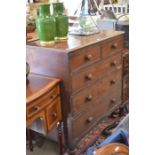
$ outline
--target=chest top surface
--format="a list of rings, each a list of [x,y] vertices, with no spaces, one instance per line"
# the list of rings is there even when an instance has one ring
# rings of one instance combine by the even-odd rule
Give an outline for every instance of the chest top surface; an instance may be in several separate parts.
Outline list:
[[[44,76],[37,74],[33,74],[31,73],[28,77],[26,83],[26,103],[29,103],[43,95],[50,90],[56,86],[60,81],[60,79],[53,78],[45,76]]]
[[[116,37],[125,33],[121,31],[114,31],[104,30],[100,32],[99,33],[87,36],[80,36],[72,35],[68,35],[68,39],[65,41],[60,42],[56,42],[54,45],[47,47],[46,48],[50,48],[55,50],[66,52],[71,52],[90,45],[93,44],[109,39],[113,37]],[[27,43],[27,45],[38,47],[42,47],[41,46],[39,42],[39,40],[38,40],[36,41],[35,41]],[[43,47],[41,48],[45,48],[46,47]]]

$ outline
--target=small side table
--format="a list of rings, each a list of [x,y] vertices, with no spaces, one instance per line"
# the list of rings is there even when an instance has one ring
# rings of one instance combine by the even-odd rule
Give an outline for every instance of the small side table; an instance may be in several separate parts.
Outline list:
[[[53,78],[41,75],[31,73],[28,77],[27,79],[26,86],[26,127],[36,131],[38,132],[42,131],[44,134],[48,134],[57,124],[58,143],[59,143],[60,154],[63,154],[62,134],[61,127],[62,119],[61,110],[60,89],[60,79]],[[30,150],[34,150],[33,149],[31,134],[30,130],[28,128],[28,137],[30,142],[29,144]]]

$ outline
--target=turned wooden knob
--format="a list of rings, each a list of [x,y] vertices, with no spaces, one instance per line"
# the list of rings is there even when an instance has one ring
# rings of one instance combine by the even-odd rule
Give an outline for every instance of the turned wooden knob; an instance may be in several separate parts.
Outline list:
[[[116,98],[114,98],[109,101],[112,103],[116,103]]]
[[[92,99],[92,95],[88,95],[86,98],[87,101],[91,101]]]
[[[93,121],[93,117],[89,117],[87,120],[88,123],[91,123]]]
[[[111,48],[115,49],[119,46],[117,45],[119,44],[115,43],[111,45]]]
[[[56,112],[52,112],[52,116],[55,117],[57,117],[57,113]]]
[[[50,98],[53,99],[57,97],[57,94],[52,94]]]
[[[36,111],[40,109],[40,107],[39,106],[35,106],[34,108]]]
[[[86,77],[87,80],[91,80],[92,78],[92,74],[88,74]]]
[[[40,117],[40,120],[43,121],[44,119],[44,117]]]
[[[117,65],[117,61],[115,59],[112,63],[111,61],[111,66],[116,66]]]
[[[116,80],[112,80],[110,81],[111,85],[112,85],[116,84]]]
[[[87,60],[91,60],[92,56],[93,55],[89,54],[85,56],[86,61]]]

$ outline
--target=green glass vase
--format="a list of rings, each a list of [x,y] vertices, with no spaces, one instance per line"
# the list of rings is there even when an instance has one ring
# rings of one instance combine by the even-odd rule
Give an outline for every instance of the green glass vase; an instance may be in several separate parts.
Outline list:
[[[38,7],[38,15],[36,21],[36,26],[38,35],[40,40],[40,44],[43,46],[46,46],[54,44],[55,34],[56,30],[55,19],[50,13],[50,4],[43,4]]]
[[[56,35],[55,39],[58,40],[62,40],[67,39],[68,30],[69,24],[68,20],[68,16],[64,14],[64,7],[63,3],[59,2],[55,3],[53,3],[53,14],[55,18],[56,22]]]

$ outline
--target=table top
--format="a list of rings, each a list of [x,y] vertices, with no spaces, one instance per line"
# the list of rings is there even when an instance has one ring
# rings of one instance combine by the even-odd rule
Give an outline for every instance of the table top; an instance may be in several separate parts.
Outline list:
[[[32,73],[31,72],[27,78],[26,83],[26,104],[29,103],[38,98],[47,92],[60,82],[60,79],[54,78],[47,76],[46,76]]]
[[[54,49],[56,51],[65,52],[63,51],[67,52],[71,52],[75,50],[77,50],[84,47],[97,43],[111,38],[114,37],[116,37],[124,34],[124,32],[122,31],[103,30],[98,33],[92,35],[84,36],[72,35],[68,35],[68,39],[63,41],[57,42],[54,43],[56,44],[47,47],[45,48]],[[44,48],[46,47],[41,47],[39,40],[38,38],[38,40],[27,42],[27,45],[34,47],[39,47]],[[33,34],[30,35],[32,35],[33,37]],[[36,35],[35,33],[34,36],[35,34]]]

